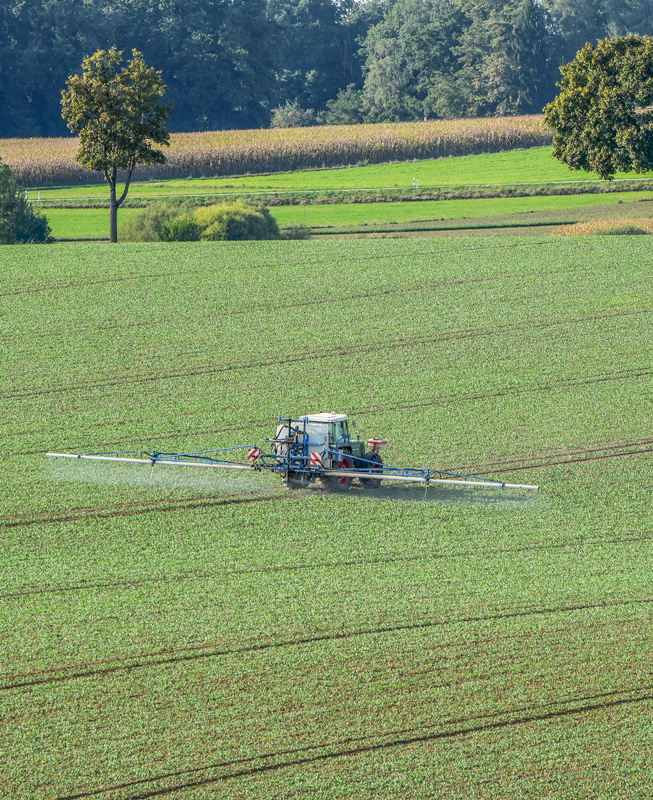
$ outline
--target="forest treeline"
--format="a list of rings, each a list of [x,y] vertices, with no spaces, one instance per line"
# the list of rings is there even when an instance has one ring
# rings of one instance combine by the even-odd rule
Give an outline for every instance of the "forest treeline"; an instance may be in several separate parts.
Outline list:
[[[59,102],[68,76],[80,70],[83,57],[115,44],[128,55],[133,47],[143,52],[147,63],[162,71],[174,109],[169,126],[174,131],[257,128],[274,124],[349,123],[537,113],[555,94],[559,65],[572,59],[584,42],[627,33],[653,34],[653,0],[4,0],[0,7],[0,137],[67,135]]]

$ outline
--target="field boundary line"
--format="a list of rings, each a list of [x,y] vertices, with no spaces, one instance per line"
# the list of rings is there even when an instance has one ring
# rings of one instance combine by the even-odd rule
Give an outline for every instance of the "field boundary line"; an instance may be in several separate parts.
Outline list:
[[[153,200],[162,200],[174,198],[199,198],[247,196],[323,195],[327,197],[339,194],[348,194],[362,192],[384,192],[399,193],[408,191],[413,193],[410,200],[399,200],[395,202],[440,202],[429,197],[419,199],[419,192],[428,193],[464,192],[470,189],[489,189],[499,191],[508,191],[515,187],[546,187],[555,186],[571,188],[604,184],[603,179],[561,180],[545,180],[502,183],[428,184],[424,184],[418,192],[411,185],[401,186],[322,187],[298,189],[231,190],[224,188],[218,188],[214,191],[192,193],[174,192],[165,192],[150,194],[139,192],[138,181],[132,192],[131,201]],[[79,203],[89,200],[101,205],[89,210],[102,210],[109,208],[109,204],[99,195],[81,195],[73,197],[66,197],[31,199],[32,204],[39,204],[46,209],[55,208],[54,203]],[[610,185],[651,183],[651,177],[613,179]],[[53,190],[51,186],[28,188],[29,193],[38,194]],[[88,211],[87,206],[73,206],[71,210]],[[600,193],[608,195],[616,192],[614,188]],[[329,169],[347,169],[347,167],[333,167]],[[269,177],[280,173],[268,173]],[[299,170],[300,171],[324,171],[318,170]],[[261,179],[266,174],[258,174]],[[237,175],[230,179],[238,179]]]

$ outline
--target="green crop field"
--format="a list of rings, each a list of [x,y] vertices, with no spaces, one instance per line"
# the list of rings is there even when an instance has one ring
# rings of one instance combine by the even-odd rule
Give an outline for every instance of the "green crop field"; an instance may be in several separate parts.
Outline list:
[[[277,206],[270,209],[281,227],[293,225],[307,225],[317,232],[341,232],[353,227],[371,231],[393,225],[402,230],[415,223],[437,223],[441,221],[457,220],[471,227],[475,224],[500,228],[509,225],[525,225],[558,224],[607,216],[651,214],[653,191],[643,192],[618,192],[606,194],[584,194],[580,195],[404,202]],[[55,238],[67,240],[108,239],[108,209],[81,209],[47,208],[44,212],[48,218]],[[119,223],[123,222],[137,210],[123,207],[119,213]]]
[[[411,191],[413,178],[417,176],[420,191],[429,189],[491,185],[498,188],[519,187],[534,190],[561,182],[571,183],[592,180],[593,176],[569,170],[552,158],[549,147],[498,153],[349,168],[291,172],[260,176],[139,182],[131,186],[128,202],[135,204],[167,198],[186,199],[209,202],[211,198],[244,194],[265,202],[278,202],[289,194],[296,200],[304,193],[320,193],[358,191],[402,188]],[[531,197],[508,197],[406,202],[324,202],[328,197],[322,193],[308,205],[273,206],[273,212],[282,226],[304,224],[316,229],[327,228],[376,227],[389,224],[406,225],[417,222],[518,215],[510,224],[528,225],[529,220],[520,218],[524,213],[561,212],[570,209],[589,209],[577,219],[593,218],[590,207],[596,207],[598,215],[614,215],[614,204],[652,198],[651,190],[635,191]],[[108,202],[107,187],[103,185],[67,186],[28,191],[29,198],[49,217],[55,238],[61,239],[108,239],[108,212],[102,208],[65,207],[72,205],[82,206]],[[576,221],[576,217],[558,216],[554,213],[553,223]],[[125,220],[133,209],[121,208],[119,219]],[[618,176],[632,181],[642,176]]]
[[[171,197],[203,197],[224,194],[232,195],[237,193],[318,192],[394,188],[413,189],[413,178],[419,181],[419,188],[424,189],[455,186],[536,184],[576,182],[598,180],[598,176],[590,173],[572,171],[552,157],[549,146],[505,152],[343,168],[286,172],[262,175],[233,176],[197,179],[156,181],[136,181],[131,186],[129,196],[130,202]],[[29,190],[29,199],[34,201],[63,202],[106,201],[108,192],[104,184],[79,185]],[[615,178],[630,180],[653,176],[652,172],[646,176],[620,173]]]
[[[0,797],[16,800],[260,798],[649,798],[653,793],[653,706],[651,620],[653,605],[653,430],[653,255],[647,236],[613,237],[278,242],[162,245],[75,245],[0,247],[0,327],[3,343],[0,491]],[[386,435],[388,463],[448,469],[541,485],[540,493],[449,488],[289,492],[268,475],[222,476],[47,460],[44,452],[121,451],[145,447],[181,451],[264,441],[278,415],[322,410],[349,411],[363,436]]]
[[[54,208],[47,209],[43,212],[48,219],[53,235],[56,239],[71,240],[109,240],[109,209],[66,209]],[[123,222],[136,211],[130,208],[122,208],[119,213],[119,221]]]
[[[611,214],[628,203],[631,214],[640,207],[638,202],[653,200],[653,191],[606,194],[504,198],[363,204],[340,204],[272,207],[271,211],[281,226],[304,224],[316,229],[332,227],[339,228],[364,225],[377,226],[392,223],[397,225],[419,222],[471,219],[495,216],[514,217],[514,222],[528,223],[526,215],[542,212],[564,212],[581,208],[591,214],[592,209],[596,208]]]

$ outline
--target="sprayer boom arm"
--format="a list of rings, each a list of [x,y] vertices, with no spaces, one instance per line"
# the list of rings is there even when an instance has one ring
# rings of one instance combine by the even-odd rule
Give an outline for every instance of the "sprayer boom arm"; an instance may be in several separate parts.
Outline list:
[[[360,468],[334,469],[326,468],[304,456],[289,453],[285,455],[266,454],[251,444],[215,450],[180,454],[155,451],[151,452],[102,453],[90,454],[46,453],[46,457],[123,463],[144,464],[155,466],[178,466],[233,470],[277,472],[287,476],[289,472],[301,477],[308,483],[318,478],[334,478],[388,481],[425,485],[438,484],[526,490],[538,490],[539,486],[507,483],[499,480],[458,474],[424,468],[414,468],[404,469],[361,459],[357,462],[367,465]],[[217,457],[221,453],[247,448],[249,463],[230,461]]]

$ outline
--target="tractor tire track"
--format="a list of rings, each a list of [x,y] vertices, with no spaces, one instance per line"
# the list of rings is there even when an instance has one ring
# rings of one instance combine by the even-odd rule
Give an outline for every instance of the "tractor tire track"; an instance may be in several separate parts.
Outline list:
[[[86,582],[56,586],[24,586],[13,591],[0,594],[0,600],[10,600],[19,598],[87,591],[132,589],[145,585],[154,585],[239,576],[346,569],[391,564],[455,560],[467,558],[482,558],[503,555],[513,555],[523,553],[542,552],[598,546],[639,543],[653,540],[653,533],[649,535],[625,536],[608,538],[600,537],[582,537],[577,539],[550,543],[539,543],[507,548],[482,548],[444,553],[401,555],[353,560],[327,561],[304,564],[276,565],[265,567],[190,571],[172,575],[165,575],[90,583]]]
[[[422,344],[435,344],[443,342],[491,337],[503,333],[523,332],[529,330],[544,330],[572,325],[589,323],[604,319],[653,313],[653,307],[634,311],[611,312],[568,319],[513,323],[490,328],[465,329],[449,331],[434,335],[406,336],[383,342],[367,342],[347,344],[333,348],[317,350],[308,353],[282,356],[276,354],[272,357],[223,365],[208,364],[181,371],[168,371],[162,370],[111,377],[68,385],[1,393],[0,397],[5,400],[75,392],[117,386],[165,381],[260,368],[333,358],[342,358],[353,354],[393,351]],[[187,359],[187,353],[175,354],[174,359]]]
[[[423,291],[432,291],[450,286],[463,285],[499,281],[515,278],[521,280],[541,276],[543,271],[538,270],[526,273],[505,272],[494,275],[477,278],[446,278],[434,283],[425,283],[416,286],[392,288],[375,292],[366,292],[350,295],[351,299],[363,299],[389,295]],[[83,332],[94,333],[101,331],[128,330],[134,328],[147,328],[170,323],[179,319],[172,316],[134,322],[95,326],[87,325],[83,326],[75,325],[75,333]],[[266,312],[278,309],[278,305],[260,304],[256,306],[249,306],[245,309],[220,309],[220,315],[250,315],[254,312]],[[14,333],[10,336],[4,335],[5,341],[46,338],[52,338],[53,331],[50,327],[49,331],[36,330]],[[338,297],[325,300],[308,300],[285,303],[283,308],[297,308],[314,305],[328,305],[342,298]],[[313,266],[332,263],[326,260],[319,260],[305,263],[299,266]],[[215,318],[215,311],[195,315],[194,319]],[[162,273],[159,277],[176,276],[188,272],[175,272],[173,273]],[[579,269],[575,267],[566,271],[578,276]],[[70,330],[67,328],[53,334],[62,336]],[[379,260],[379,258],[369,256],[358,260]],[[436,255],[434,251],[419,254],[420,255]],[[130,280],[126,277],[111,280],[119,281]],[[72,287],[72,284],[63,284],[64,288]],[[584,274],[589,270],[583,270]]]
[[[140,275],[132,274],[103,279],[95,279],[84,281],[60,282],[42,285],[32,285],[18,286],[8,291],[0,292],[0,297],[13,296],[20,294],[29,294],[73,288],[79,288],[101,284],[133,281],[180,276],[197,273],[205,274],[206,268],[193,269],[189,268],[175,271]],[[395,261],[404,260],[411,262],[417,257],[442,254],[440,250],[430,249],[407,253],[386,253],[379,255],[356,255],[356,262],[367,261],[375,262],[387,260]],[[516,248],[540,247],[541,243],[514,242],[496,245],[496,250],[505,250]],[[333,264],[333,258],[328,259],[308,259],[297,263],[298,268]],[[487,248],[469,246],[455,255],[463,256],[470,252],[485,252]]]
[[[200,499],[188,499],[174,502],[169,500],[142,502],[130,507],[119,506],[114,508],[108,507],[87,508],[80,511],[73,509],[69,511],[53,512],[37,512],[32,515],[19,515],[4,517],[0,523],[0,530],[35,525],[47,525],[56,523],[84,521],[141,515],[156,512],[160,513],[165,512],[206,508],[249,503],[278,501],[288,496],[281,494],[271,494],[253,497],[237,497],[220,495],[204,497]]]
[[[445,471],[479,475],[485,475],[503,471],[510,471],[513,466],[523,462],[531,462],[533,467],[523,467],[526,469],[546,466],[555,458],[567,455],[581,455],[621,448],[632,448],[648,444],[653,444],[653,440],[644,439],[633,442],[616,443],[608,445],[595,445],[589,448],[580,448],[548,454],[523,456],[492,462],[482,462],[451,467]],[[269,419],[248,420],[221,428],[180,429],[139,435],[139,440],[147,439],[151,442],[168,437],[210,435],[241,430],[249,430],[254,427],[261,427],[269,424]],[[446,396],[426,403],[399,406],[377,406],[372,409],[353,410],[349,416],[355,417],[384,413],[418,407],[422,408],[455,402],[472,401],[479,399],[488,399],[489,395]],[[129,443],[130,439],[119,439],[90,444],[88,442],[68,443],[61,446],[79,452],[84,452],[90,449],[107,448],[111,446],[121,446]],[[4,457],[20,457],[46,454],[47,449],[5,452],[0,454]],[[584,382],[588,384],[619,378],[610,376],[597,376]],[[647,376],[648,371],[625,376],[623,378]],[[548,387],[521,390],[524,394],[530,391],[545,391]],[[488,466],[497,468],[480,472],[478,468]],[[492,396],[504,396],[509,392],[503,392]],[[575,463],[574,459],[558,463]],[[29,432],[23,432],[22,436],[33,435]],[[629,451],[617,455],[631,455]],[[561,383],[553,388],[563,388]]]
[[[140,275],[127,275],[110,278],[96,279],[84,281],[62,282],[33,286],[18,287],[9,291],[0,292],[0,297],[9,297],[24,294],[34,294],[52,291],[56,291],[81,288],[93,286],[125,282],[133,282],[143,280],[149,280],[153,278],[164,278],[173,277],[201,272],[203,271],[199,269],[191,269],[187,270],[180,270],[169,272],[152,273]]]
[[[501,273],[497,275],[475,278],[443,279],[433,283],[424,283],[411,286],[403,286],[376,291],[363,292],[347,295],[350,301],[420,292],[429,292],[454,286],[501,281],[513,277],[523,280],[524,274],[508,273]],[[194,320],[207,319],[215,320],[216,312],[223,316],[250,316],[255,313],[276,312],[289,309],[323,305],[329,306],[342,301],[342,296],[325,299],[300,300],[293,302],[286,302],[282,305],[266,303],[253,304],[241,309],[218,309],[192,316]],[[87,325],[74,327],[75,334],[84,333],[96,333],[100,331],[130,330],[137,328],[147,328],[180,321],[178,317],[170,316],[148,320],[126,323],[119,323],[95,326]],[[3,337],[6,341],[44,338],[49,339],[67,334],[70,328],[55,332],[49,327],[47,331],[40,330],[16,333],[9,337]],[[529,273],[528,278],[542,274],[539,272]]]
[[[550,330],[556,328],[614,318],[653,314],[653,305],[642,309],[613,312],[605,312],[569,319],[529,321],[509,323],[492,328],[468,328],[447,330],[434,334],[424,334],[404,335],[382,341],[344,343],[336,347],[320,348],[295,360],[304,361],[310,358],[326,359],[346,355],[354,351],[369,353],[399,350],[403,348],[452,341],[473,340],[481,338],[534,330]],[[146,376],[155,377],[163,371],[173,369],[177,363],[198,365],[192,369],[212,369],[215,365],[201,362],[208,356],[213,356],[215,352],[215,343],[209,342],[199,346],[164,355],[142,355],[142,361],[148,368]],[[155,358],[160,366],[155,370],[150,369]],[[103,380],[112,380],[117,373],[109,373]],[[226,365],[233,370],[241,368],[237,363]],[[293,362],[293,357],[289,356],[282,359],[284,363]],[[270,365],[276,365],[280,358],[276,354]],[[252,365],[248,364],[243,368],[248,368]]]
[[[643,686],[618,691],[548,702],[519,709],[496,710],[493,716],[502,718],[473,724],[469,723],[484,716],[455,719],[435,725],[372,734],[366,737],[346,738],[332,742],[225,761],[198,768],[165,773],[140,780],[128,781],[89,791],[58,796],[54,800],[77,800],[181,777],[232,767],[230,772],[202,777],[172,786],[154,788],[127,796],[124,800],[146,800],[215,784],[222,781],[343,758],[350,758],[394,748],[422,744],[517,726],[549,721],[653,701],[653,686]],[[282,758],[286,760],[265,764],[255,762]],[[450,725],[450,729],[442,729],[443,725]],[[381,739],[386,741],[368,741],[371,739]],[[562,708],[551,708],[551,706],[566,706]]]
[[[327,359],[346,355],[352,351],[367,353],[383,352],[387,350],[391,352],[422,345],[435,345],[452,341],[476,340],[482,338],[535,330],[547,331],[569,325],[579,325],[606,319],[647,315],[653,314],[653,305],[642,309],[594,314],[576,318],[508,323],[494,328],[470,328],[456,329],[433,334],[402,335],[385,341],[343,343],[335,348],[318,348],[311,354],[311,358]],[[201,363],[208,356],[213,356],[215,349],[214,343],[210,342],[203,345],[156,357],[159,371],[163,369],[173,369],[176,363],[196,364],[200,367],[212,365]],[[144,362],[148,367],[148,373],[154,358],[144,354]],[[273,364],[278,363],[279,358],[275,357]],[[284,363],[293,359],[284,357]],[[105,379],[111,379],[111,374]]]
[[[505,387],[498,391],[479,394],[457,395],[446,395],[431,401],[393,406],[380,406],[368,407],[364,410],[351,413],[360,416],[382,413],[390,411],[399,411],[430,407],[438,405],[446,405],[453,403],[482,401],[510,396],[555,390],[595,384],[606,382],[629,380],[653,375],[653,369],[649,367],[618,371],[614,373],[606,373],[584,378],[570,378],[539,385],[517,385]]]
[[[482,462],[478,462],[474,464],[467,464],[456,467],[452,467],[452,471],[477,470],[484,467],[493,467],[498,468],[511,466],[526,462],[531,462],[548,461],[552,459],[566,456],[585,455],[592,453],[600,453],[604,451],[643,446],[649,444],[653,445],[653,439],[644,439],[631,442],[612,443],[601,445],[596,445],[586,448],[578,448],[556,451],[549,454],[521,456],[494,461]]]
[[[642,448],[634,450],[597,455],[593,455],[585,457],[579,457],[556,461],[550,461],[502,468],[500,472],[509,472],[538,469],[548,467],[559,466],[617,458],[653,453],[653,448]],[[489,471],[481,471],[475,472],[475,475],[483,476],[495,472],[494,469]]]
[[[341,631],[262,642],[227,648],[210,644],[193,645],[173,650],[167,649],[134,655],[83,663],[67,672],[63,672],[55,668],[6,677],[7,682],[0,684],[0,691],[7,691],[88,678],[96,678],[114,674],[131,672],[135,670],[169,666],[204,659],[238,655],[269,650],[353,639],[360,637],[392,634],[480,622],[489,622],[533,616],[572,613],[581,611],[644,605],[653,603],[653,596],[629,599],[573,604],[550,607],[525,607],[493,613],[364,628],[347,631]]]
[[[23,513],[0,516],[0,522],[11,521],[19,521],[48,518],[52,516],[71,515],[92,515],[96,513],[107,511],[117,511],[147,508],[157,508],[161,506],[166,506],[172,502],[195,502],[199,497],[192,497],[180,498],[174,501],[169,498],[163,499],[137,501],[121,503],[114,506],[76,506],[65,509],[49,509],[41,511],[32,511]],[[202,500],[218,500],[231,499],[234,494],[226,493],[201,495]]]

